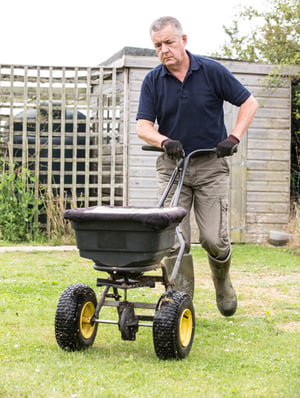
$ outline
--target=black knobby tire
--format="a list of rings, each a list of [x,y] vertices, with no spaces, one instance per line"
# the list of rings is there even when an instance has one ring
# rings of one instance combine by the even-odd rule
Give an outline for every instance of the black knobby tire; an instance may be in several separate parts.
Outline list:
[[[191,298],[187,293],[173,290],[162,295],[159,301],[154,315],[153,326],[153,339],[155,351],[157,355],[160,359],[184,359],[189,353],[193,343],[195,324],[195,316],[193,304]]]
[[[55,334],[58,345],[64,350],[73,351],[84,349],[92,345],[96,336],[98,324],[89,322],[94,314],[97,303],[95,292],[87,284],[77,283],[66,288],[63,292],[58,303],[55,318]]]

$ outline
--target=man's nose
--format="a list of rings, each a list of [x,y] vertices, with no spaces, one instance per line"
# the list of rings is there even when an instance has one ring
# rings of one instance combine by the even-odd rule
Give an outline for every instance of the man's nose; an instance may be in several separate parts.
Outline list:
[[[168,45],[163,43],[161,49],[161,50],[163,53],[167,53],[168,51]]]

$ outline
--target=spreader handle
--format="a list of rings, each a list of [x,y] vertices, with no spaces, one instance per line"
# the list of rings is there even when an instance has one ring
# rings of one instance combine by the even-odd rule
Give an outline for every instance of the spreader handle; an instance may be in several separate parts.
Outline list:
[[[143,145],[142,148],[142,150],[148,151],[163,152],[164,152],[164,149],[162,148],[157,147],[149,145]]]

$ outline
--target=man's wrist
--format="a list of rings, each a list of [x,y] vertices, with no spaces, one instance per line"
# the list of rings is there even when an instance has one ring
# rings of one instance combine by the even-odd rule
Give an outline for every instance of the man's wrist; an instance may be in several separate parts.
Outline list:
[[[161,148],[168,142],[171,140],[168,138],[164,139],[161,141]]]
[[[228,138],[229,141],[235,144],[239,144],[240,142],[240,141],[235,135],[231,134],[230,134]]]

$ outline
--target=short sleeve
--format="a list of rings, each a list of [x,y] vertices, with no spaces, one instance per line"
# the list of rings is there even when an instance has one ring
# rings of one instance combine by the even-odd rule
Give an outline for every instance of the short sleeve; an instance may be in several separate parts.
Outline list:
[[[243,85],[226,67],[219,63],[213,60],[210,60],[210,66],[207,70],[209,75],[209,81],[214,83],[213,84],[218,96],[222,99],[236,106],[239,106],[246,101],[251,94],[249,90],[245,87]]]
[[[142,84],[139,101],[138,111],[136,116],[136,120],[141,119],[150,120],[148,121],[155,122],[156,118],[156,114],[154,100],[154,91],[155,89],[151,81],[150,74],[147,74]]]

